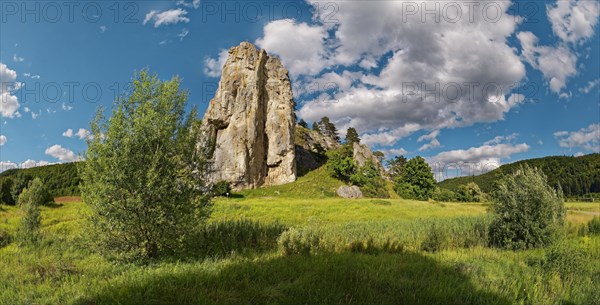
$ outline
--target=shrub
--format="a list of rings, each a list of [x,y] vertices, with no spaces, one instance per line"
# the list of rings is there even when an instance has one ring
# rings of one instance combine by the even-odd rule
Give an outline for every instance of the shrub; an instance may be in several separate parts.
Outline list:
[[[123,258],[152,258],[165,254],[171,254],[181,251],[190,232],[195,232],[209,215],[209,190],[203,185],[205,164],[197,148],[199,126],[195,109],[185,116],[187,93],[180,91],[180,80],[176,78],[163,82],[143,70],[133,81],[132,89],[129,95],[118,99],[111,118],[105,119],[101,108],[91,125],[92,136],[88,142],[86,161],[80,164],[81,190],[84,202],[90,206],[89,229],[100,250],[112,252]]]
[[[212,195],[215,196],[225,196],[231,194],[232,189],[230,183],[226,181],[220,181],[213,185],[212,190]]]
[[[328,159],[327,164],[327,168],[331,176],[345,182],[349,182],[352,175],[356,172],[357,166],[355,162],[352,157],[352,148],[348,145],[342,145],[340,148],[331,150],[326,153]]]
[[[23,244],[34,244],[38,242],[40,234],[40,226],[41,220],[40,209],[40,205],[46,203],[48,199],[46,195],[47,191],[39,178],[36,178],[30,183],[28,187],[24,189],[18,199],[18,203],[24,213],[18,230],[18,239]]]
[[[434,224],[430,228],[428,233],[425,239],[421,245],[421,250],[431,252],[436,252],[444,250],[448,247],[448,234],[443,228],[438,226]]]
[[[588,222],[587,227],[588,234],[593,235],[600,235],[600,217],[596,216],[593,219]]]
[[[432,199],[437,200],[435,201],[448,202],[457,201],[457,194],[454,192],[450,190],[443,188],[437,187],[434,191],[432,195]]]
[[[379,171],[373,163],[373,162],[369,160],[365,164],[364,166],[358,168],[355,173],[350,176],[350,182],[354,185],[359,186],[362,192],[365,197],[374,198],[389,198],[389,194],[385,185],[385,182],[381,176]]]
[[[493,193],[493,208],[495,219],[490,228],[490,244],[509,249],[526,249],[549,245],[556,236],[557,231],[565,224],[565,210],[562,192],[553,190],[547,183],[545,176],[541,170],[525,166],[512,175],[508,175],[501,179],[497,185],[498,189]]]
[[[484,194],[479,187],[475,182],[469,182],[468,184],[459,186],[458,194],[457,199],[458,197],[459,201],[466,202],[479,202],[484,201]]]

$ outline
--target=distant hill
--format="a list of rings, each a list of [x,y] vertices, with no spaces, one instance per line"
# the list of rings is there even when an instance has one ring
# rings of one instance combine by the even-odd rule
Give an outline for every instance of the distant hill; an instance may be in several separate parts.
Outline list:
[[[477,183],[484,192],[488,193],[492,191],[494,187],[494,183],[505,174],[512,173],[521,166],[525,164],[539,168],[545,173],[551,186],[556,187],[560,184],[566,196],[577,196],[592,193],[596,193],[600,192],[600,154],[596,153],[578,157],[568,156],[555,156],[524,160],[509,164],[503,165],[496,169],[482,175],[459,177],[445,180],[437,184],[441,187],[456,191],[460,186],[472,182]]]
[[[24,169],[11,169],[0,173],[0,185],[3,185],[6,180],[15,180],[25,178],[23,179],[31,180],[37,177],[43,181],[49,189],[53,196],[76,196],[80,194],[79,187],[78,188],[80,181],[77,170],[77,163],[66,163],[62,164],[58,164]]]

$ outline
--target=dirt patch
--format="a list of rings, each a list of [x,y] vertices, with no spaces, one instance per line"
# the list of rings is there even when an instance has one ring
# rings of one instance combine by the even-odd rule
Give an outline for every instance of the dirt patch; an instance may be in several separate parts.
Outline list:
[[[55,197],[54,200],[57,203],[77,202],[81,202],[81,197],[77,196],[67,196],[63,197]]]

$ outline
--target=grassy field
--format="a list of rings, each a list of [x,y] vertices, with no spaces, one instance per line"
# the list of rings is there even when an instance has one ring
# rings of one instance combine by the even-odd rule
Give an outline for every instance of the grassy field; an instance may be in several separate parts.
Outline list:
[[[578,236],[577,229],[592,218],[600,209],[597,204],[568,203],[571,230],[552,248],[515,252],[488,248],[485,243],[485,230],[489,220],[487,204],[421,202],[398,199],[372,199],[346,200],[333,197],[332,191],[338,182],[313,174],[301,178],[296,184],[267,189],[246,191],[231,197],[215,200],[208,237],[215,246],[199,256],[176,259],[171,258],[142,265],[108,260],[87,248],[82,224],[86,206],[76,198],[61,198],[53,207],[42,207],[43,242],[36,248],[21,247],[14,242],[0,248],[0,304],[342,304],[600,304],[598,285],[600,280],[600,236]],[[14,235],[20,216],[18,208],[2,206],[0,210],[0,230]],[[298,250],[298,244],[300,255],[286,255],[285,249]],[[283,237],[291,246],[282,250]]]

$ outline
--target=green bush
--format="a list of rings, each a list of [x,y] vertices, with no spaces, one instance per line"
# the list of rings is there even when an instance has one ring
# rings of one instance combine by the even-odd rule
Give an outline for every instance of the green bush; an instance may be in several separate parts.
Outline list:
[[[209,191],[204,184],[205,163],[198,151],[199,124],[195,107],[186,115],[187,92],[180,91],[180,81],[177,77],[169,81],[160,81],[157,76],[142,70],[133,81],[132,88],[128,95],[118,99],[108,120],[100,108],[91,124],[92,137],[88,141],[86,161],[81,163],[80,174],[82,179],[81,190],[84,202],[90,207],[89,230],[100,251],[126,259],[145,259],[178,253],[186,243],[186,239],[206,220],[210,212]]]
[[[348,145],[342,145],[340,148],[331,150],[326,153],[328,160],[326,165],[329,172],[331,176],[345,182],[350,182],[350,177],[356,172],[357,166],[355,162],[352,157],[352,148]]]
[[[445,229],[434,224],[430,228],[425,240],[421,243],[421,250],[429,252],[438,252],[447,249],[448,245],[448,239],[449,241],[448,233]]]
[[[212,190],[212,195],[215,196],[225,196],[231,194],[232,189],[230,183],[226,181],[220,181],[213,185]]]
[[[490,243],[496,246],[509,249],[525,249],[546,246],[552,243],[560,229],[565,225],[565,208],[562,193],[553,189],[547,184],[545,176],[541,170],[525,166],[511,175],[506,176],[497,183],[498,188],[493,195],[493,208],[495,219],[490,228]]]
[[[42,182],[39,178],[35,178],[29,185],[28,187],[24,189],[18,199],[18,203],[24,214],[19,225],[17,237],[22,244],[35,244],[39,241],[40,235],[41,214],[40,209],[40,205],[47,203],[48,198],[47,194],[48,194]]]
[[[485,195],[481,190],[477,184],[473,182],[469,182],[468,184],[460,186],[457,195],[457,200],[464,202],[480,202],[484,201]]]
[[[364,196],[370,198],[389,198],[389,194],[385,185],[385,182],[381,176],[379,171],[373,163],[372,161],[367,161],[364,166],[358,168],[355,173],[350,176],[350,180],[351,184],[359,186]]]
[[[450,190],[443,188],[437,187],[434,191],[432,195],[432,199],[436,201],[447,202],[453,202],[458,200],[457,198],[457,194],[454,192]]]

